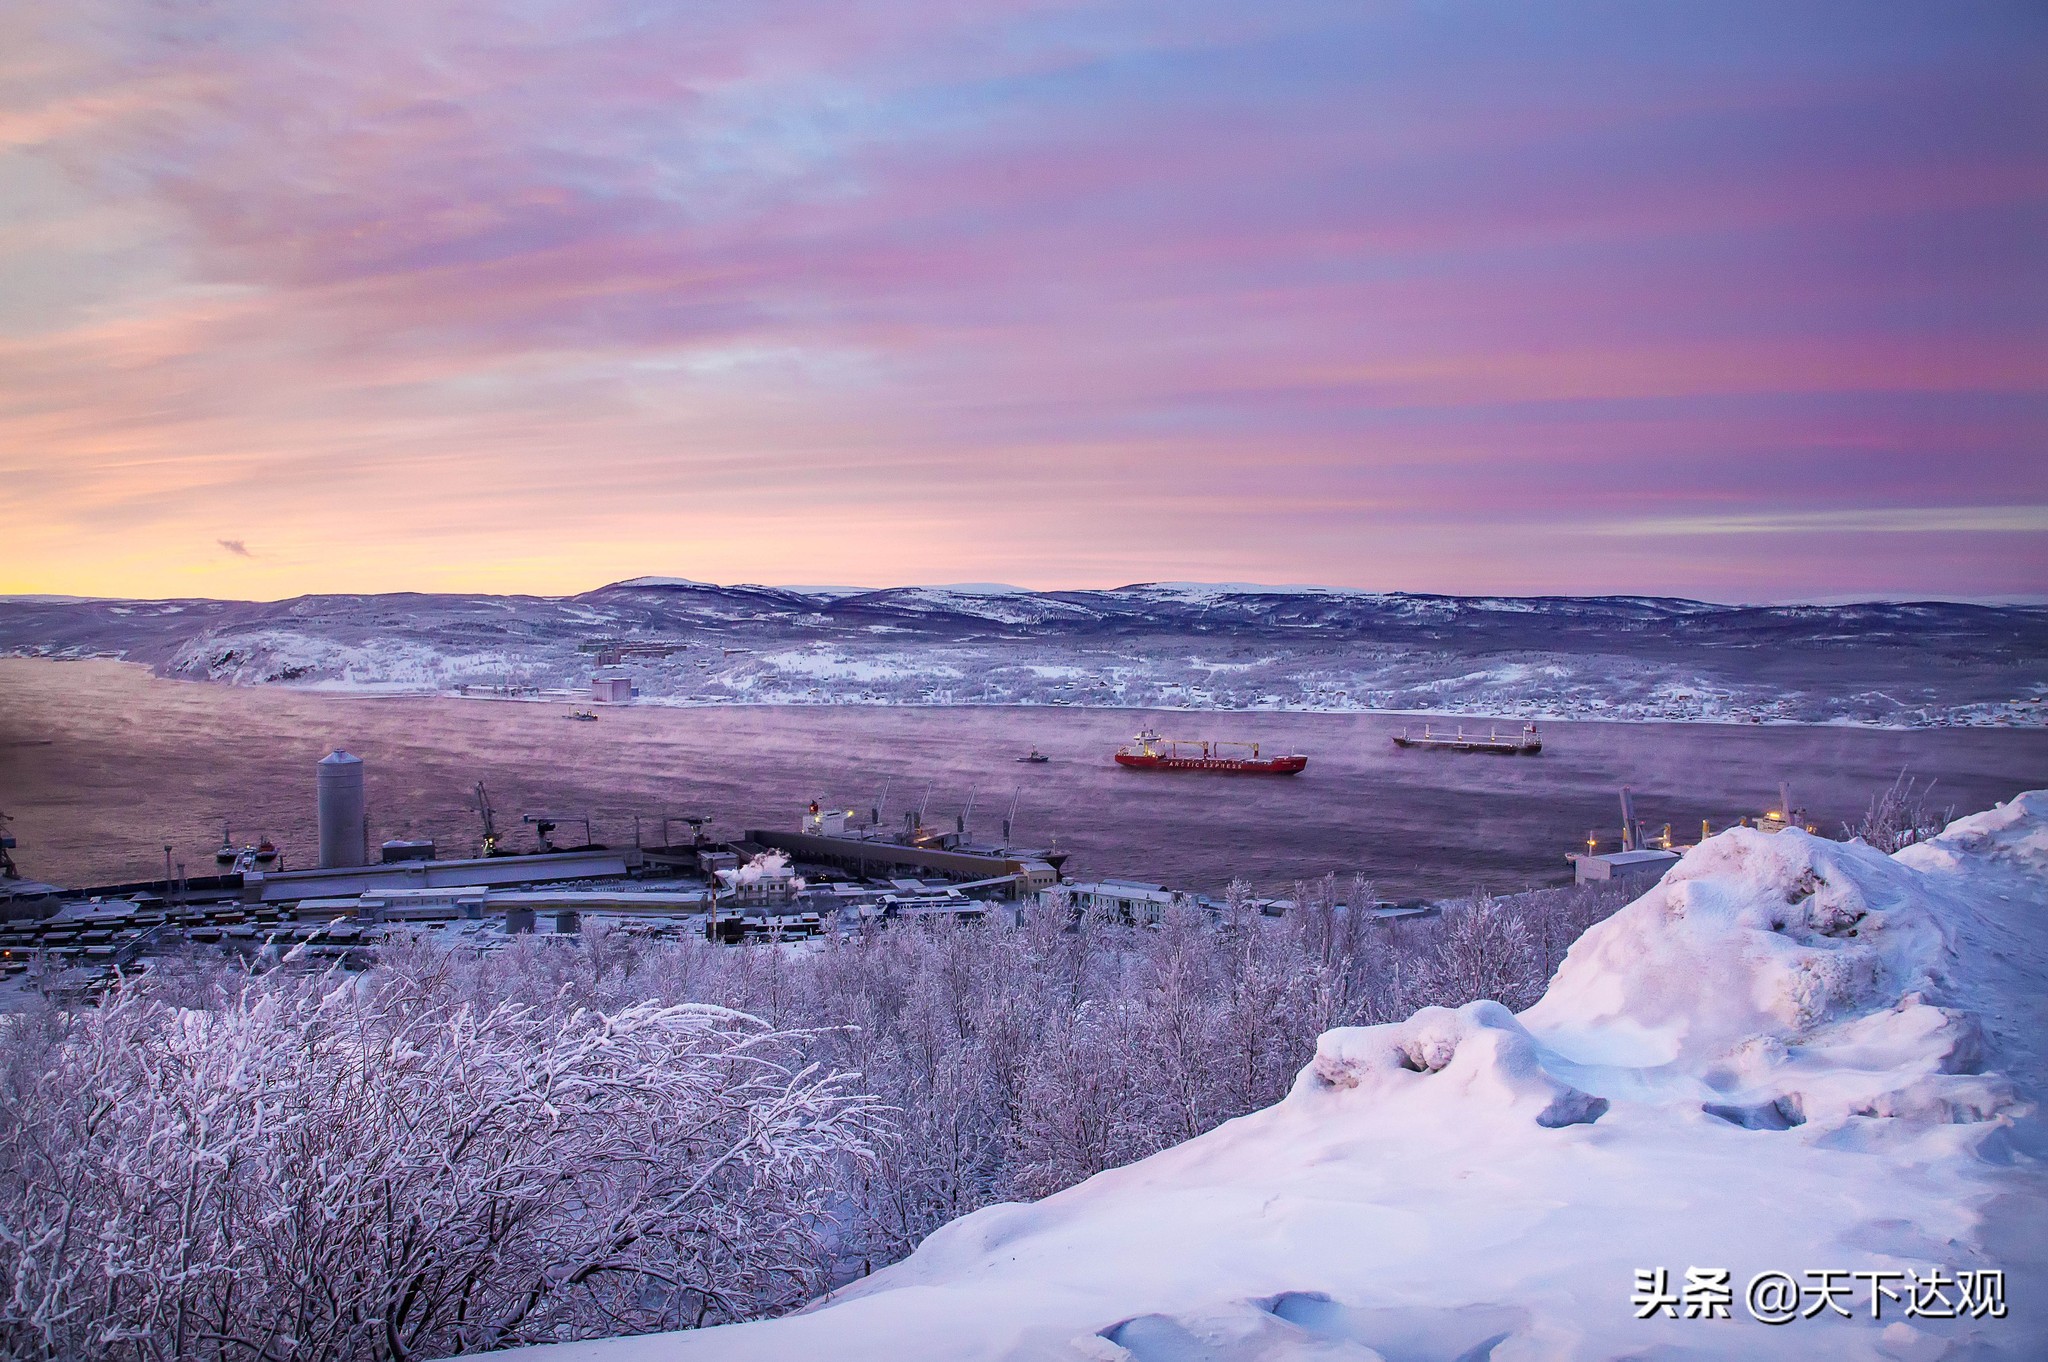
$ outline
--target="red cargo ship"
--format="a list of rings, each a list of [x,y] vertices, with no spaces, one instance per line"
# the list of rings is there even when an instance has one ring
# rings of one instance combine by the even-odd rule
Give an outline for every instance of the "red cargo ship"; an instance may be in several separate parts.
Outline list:
[[[1266,774],[1289,775],[1301,772],[1307,764],[1307,756],[1298,754],[1268,758],[1261,757],[1259,744],[1166,739],[1149,728],[1137,734],[1132,743],[1118,748],[1114,758],[1119,765],[1133,768],[1242,774]],[[1225,748],[1249,748],[1249,756],[1224,756],[1220,751]]]

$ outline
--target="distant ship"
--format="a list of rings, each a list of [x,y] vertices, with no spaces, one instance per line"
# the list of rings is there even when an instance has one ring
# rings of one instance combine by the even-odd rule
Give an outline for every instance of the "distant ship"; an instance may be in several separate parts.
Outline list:
[[[225,867],[247,868],[256,865],[268,866],[276,860],[279,854],[278,849],[266,833],[255,846],[247,846],[237,849],[233,844],[230,830],[224,826],[222,843],[215,853],[216,864]]]
[[[1535,723],[1524,724],[1521,734],[1503,736],[1491,727],[1487,736],[1467,735],[1460,724],[1453,735],[1434,734],[1432,725],[1426,724],[1421,735],[1413,736],[1405,727],[1391,738],[1396,747],[1461,752],[1472,752],[1502,755],[1538,755],[1542,749],[1542,743]]]
[[[1148,728],[1137,734],[1132,743],[1118,748],[1114,758],[1119,765],[1131,768],[1240,774],[1294,775],[1305,769],[1308,760],[1305,755],[1296,754],[1267,758],[1261,756],[1259,744],[1253,743],[1169,739]],[[1220,749],[1248,749],[1250,756],[1225,756]]]
[[[1035,747],[1026,755],[1016,758],[1017,762],[1037,764],[1049,762],[1049,757],[1042,753]]]
[[[588,722],[595,722],[598,717],[593,711],[585,710],[572,710],[566,717],[572,720]]]

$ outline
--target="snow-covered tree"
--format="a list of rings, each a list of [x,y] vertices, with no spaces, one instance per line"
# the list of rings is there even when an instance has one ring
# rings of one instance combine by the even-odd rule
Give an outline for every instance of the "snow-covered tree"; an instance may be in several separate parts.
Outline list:
[[[725,946],[588,922],[579,943],[527,935],[482,952],[419,937],[388,942],[365,975],[313,974],[286,960],[258,974],[167,963],[87,1010],[15,1013],[0,1032],[0,1355],[51,1358],[398,1358],[745,1318],[799,1305],[829,1280],[893,1262],[945,1221],[1001,1200],[1046,1195],[1279,1099],[1327,1029],[1491,997],[1517,1008],[1537,996],[1573,937],[1627,898],[1615,888],[1542,891],[1394,924],[1372,917],[1372,885],[1323,875],[1296,883],[1293,911],[1275,919],[1253,910],[1251,885],[1233,884],[1220,921],[1183,902],[1150,926],[1075,910],[1056,892],[1007,923],[910,922],[806,945]]]
[[[366,979],[281,970],[224,983],[209,1009],[176,1005],[131,982],[64,1020],[36,1066],[10,1067],[0,1124],[0,1349],[14,1357],[402,1358],[751,1317],[804,1301],[825,1281],[828,1205],[839,1168],[865,1158],[878,1111],[848,1076],[806,1059],[814,1039],[714,1005],[639,1002],[610,1011],[466,998],[453,973],[386,973]]]

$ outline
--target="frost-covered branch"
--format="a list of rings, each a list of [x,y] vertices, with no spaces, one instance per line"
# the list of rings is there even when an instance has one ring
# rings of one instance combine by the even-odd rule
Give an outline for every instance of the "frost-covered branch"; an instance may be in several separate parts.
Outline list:
[[[739,1011],[643,1001],[608,1012],[503,1000],[488,1006],[418,981],[277,972],[206,1011],[171,1005],[136,983],[117,987],[100,1007],[61,1019],[39,1066],[10,1066],[0,1161],[0,1346],[9,1356],[291,1358],[429,1356],[522,1342],[751,1316],[800,1303],[825,1283],[827,1210],[842,1167],[868,1159],[877,1108],[847,1077],[807,1058],[813,1036],[777,1032]]]

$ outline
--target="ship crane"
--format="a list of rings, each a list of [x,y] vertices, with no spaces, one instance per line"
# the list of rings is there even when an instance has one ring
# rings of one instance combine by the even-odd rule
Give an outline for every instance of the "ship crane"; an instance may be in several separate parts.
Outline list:
[[[1140,741],[1149,749],[1161,745],[1168,749],[1166,755],[1177,755],[1180,747],[1198,747],[1205,758],[1220,757],[1223,748],[1244,748],[1249,750],[1253,759],[1259,759],[1260,747],[1259,743],[1234,740],[1204,740],[1169,738],[1153,733],[1139,735]]]
[[[1222,748],[1248,748],[1254,759],[1258,758],[1260,747],[1258,743],[1233,740],[1202,740],[1165,737],[1149,729],[1138,734],[1136,740],[1148,755],[1155,748],[1162,745],[1169,750],[1163,755],[1177,755],[1180,747],[1198,747],[1204,757],[1218,756]]]

